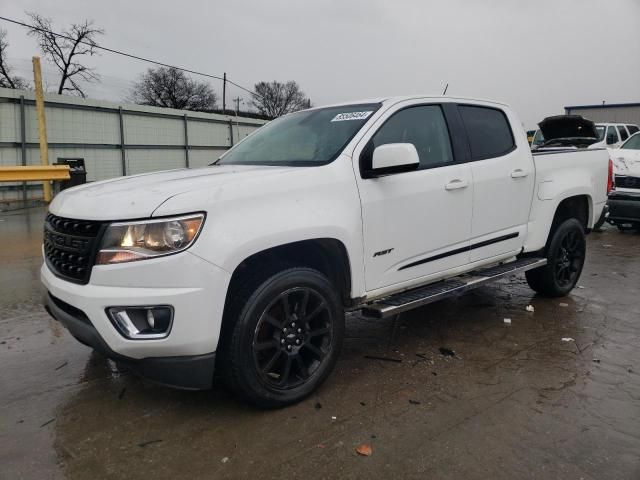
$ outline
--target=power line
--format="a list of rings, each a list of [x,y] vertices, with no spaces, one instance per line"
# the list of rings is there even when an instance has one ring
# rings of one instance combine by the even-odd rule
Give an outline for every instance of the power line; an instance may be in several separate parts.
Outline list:
[[[132,54],[102,46],[92,42],[81,41],[79,43],[112,53],[130,58],[157,65],[175,69],[189,73],[215,79],[225,81],[250,94],[260,96],[260,95],[226,78],[218,76],[205,73],[168,64]],[[1,16],[0,19],[1,20],[31,29],[40,31],[62,38],[73,41],[77,40],[66,35],[30,25],[20,21]]]

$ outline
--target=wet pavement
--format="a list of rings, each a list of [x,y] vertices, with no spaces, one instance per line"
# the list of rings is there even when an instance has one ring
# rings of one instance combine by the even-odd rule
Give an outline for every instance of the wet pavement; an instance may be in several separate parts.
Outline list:
[[[87,478],[272,478],[595,479],[640,479],[640,233],[622,233],[610,228],[588,237],[588,259],[578,288],[567,298],[547,299],[535,296],[520,276],[406,314],[395,320],[375,321],[354,317],[348,320],[347,339],[336,369],[318,392],[298,405],[277,411],[262,411],[243,404],[224,391],[186,392],[155,386],[116,369],[115,365],[77,342],[42,310],[39,280],[41,228],[45,210],[37,208],[0,215],[0,475],[0,479]],[[370,457],[356,455],[355,448],[365,442],[374,450]],[[365,356],[390,358],[399,361],[386,361]]]

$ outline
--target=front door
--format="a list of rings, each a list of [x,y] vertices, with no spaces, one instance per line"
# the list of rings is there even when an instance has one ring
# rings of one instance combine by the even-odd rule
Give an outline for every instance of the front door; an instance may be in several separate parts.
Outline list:
[[[418,170],[365,179],[358,175],[358,185],[362,205],[366,290],[370,291],[411,281],[419,278],[436,276],[441,272],[467,264],[469,260],[468,242],[470,237],[473,188],[471,169],[468,163],[456,164],[453,156],[449,131],[441,105],[407,106],[390,115],[371,137],[372,148],[389,143],[413,143],[421,160]]]

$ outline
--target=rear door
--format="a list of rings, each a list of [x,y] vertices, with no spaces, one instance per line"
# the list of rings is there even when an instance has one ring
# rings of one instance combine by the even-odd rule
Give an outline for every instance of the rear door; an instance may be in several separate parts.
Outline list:
[[[470,261],[474,262],[519,251],[524,242],[532,198],[535,174],[532,157],[525,138],[516,138],[511,127],[518,120],[507,117],[507,111],[500,108],[481,105],[459,105],[458,110],[468,138],[474,187],[472,221],[470,247]]]
[[[362,207],[366,289],[370,291],[438,275],[442,272],[467,264],[469,260],[468,244],[471,226],[473,186],[469,164],[457,162],[442,104],[409,104],[405,103],[382,117],[372,129],[372,134],[364,139],[355,151],[355,158],[372,153],[374,148],[389,143],[411,143],[416,147],[420,162],[419,168],[413,171],[392,174],[375,178],[362,178],[360,170],[356,172]]]

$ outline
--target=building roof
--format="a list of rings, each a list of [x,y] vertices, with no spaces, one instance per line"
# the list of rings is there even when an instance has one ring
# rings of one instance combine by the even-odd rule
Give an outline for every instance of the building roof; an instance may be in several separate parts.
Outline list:
[[[636,107],[640,107],[640,101],[635,103],[629,103],[607,104],[586,105],[566,106],[563,108],[566,110],[592,109],[595,108],[613,108]]]

